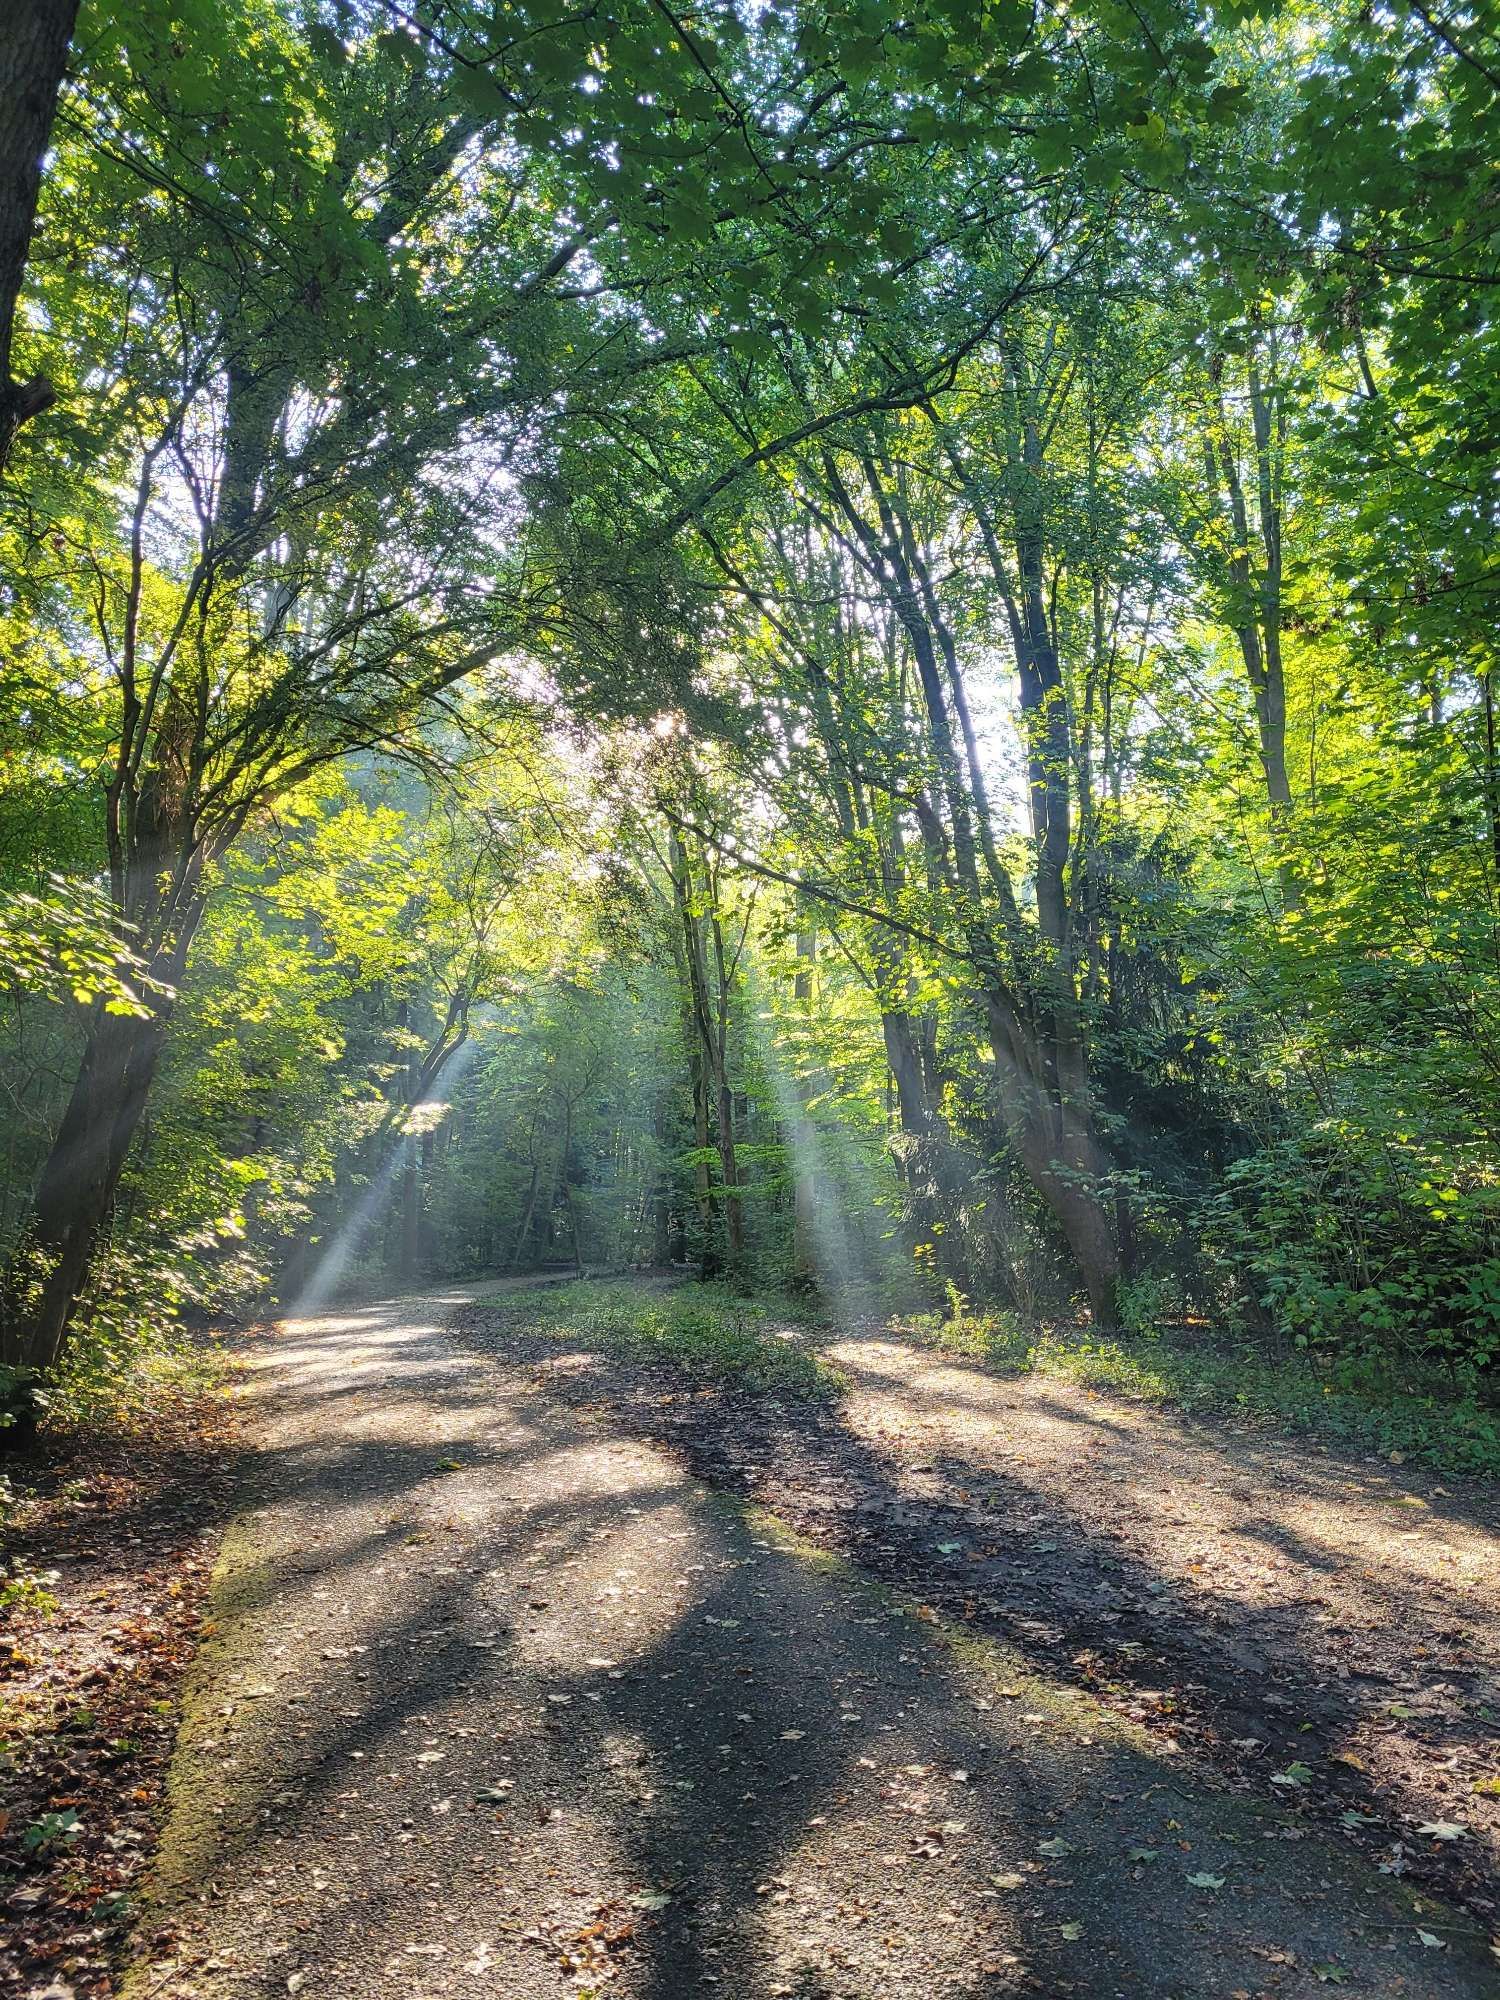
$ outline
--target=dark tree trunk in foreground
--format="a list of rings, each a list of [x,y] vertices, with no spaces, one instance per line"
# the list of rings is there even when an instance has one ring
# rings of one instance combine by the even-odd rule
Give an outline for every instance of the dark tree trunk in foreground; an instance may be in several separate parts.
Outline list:
[[[105,1002],[96,1002],[86,1016],[84,1045],[69,1100],[40,1174],[28,1222],[0,1277],[0,1365],[45,1375],[58,1361],[100,1239],[109,1225],[126,1160],[149,1103],[186,960],[203,914],[202,869],[210,855],[191,827],[162,811],[154,782],[136,800],[134,852],[128,856],[112,841],[118,935],[122,956],[133,951],[140,978],[141,1012],[110,1012]]]
[[[57,1360],[75,1303],[82,1290],[98,1238],[109,1219],[130,1145],[144,1111],[165,1041],[165,1019],[112,1016],[100,1011],[92,1023],[72,1093],[38,1184],[29,1225],[7,1272],[0,1338],[0,1362],[9,1367],[44,1372]]]
[[[0,472],[4,467],[19,427],[55,400],[52,384],[40,374],[20,383],[12,377],[12,346],[17,305],[30,247],[41,175],[79,0],[8,0],[0,30]]]

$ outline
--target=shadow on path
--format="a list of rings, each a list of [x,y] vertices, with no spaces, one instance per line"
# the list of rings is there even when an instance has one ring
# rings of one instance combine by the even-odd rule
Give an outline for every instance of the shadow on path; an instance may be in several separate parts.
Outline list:
[[[758,1501],[874,1576],[1025,1652],[1037,1669],[1151,1728],[1167,1745],[1203,1756],[1248,1794],[1296,1809],[1434,1893],[1462,1897],[1480,1924],[1494,1929],[1500,1804],[1472,1786],[1495,1772],[1491,1691],[1500,1681],[1493,1579],[1500,1571],[1500,1544],[1485,1532],[1483,1501],[1465,1509],[1476,1590],[1466,1599],[1446,1567],[1459,1531],[1423,1518],[1418,1547],[1396,1537],[1413,1516],[1382,1498],[1359,1505],[1362,1485],[1381,1496],[1395,1485],[1389,1473],[1259,1438],[1216,1435],[1151,1409],[1105,1403],[1068,1387],[1010,1379],[876,1335],[841,1339],[827,1351],[852,1384],[838,1405],[712,1388],[685,1394],[671,1369],[559,1368],[545,1339],[521,1343],[558,1395],[603,1402],[635,1434],[673,1447],[700,1479]],[[503,1338],[504,1315],[464,1314],[457,1326],[482,1342]],[[1424,1823],[1464,1824],[1467,1837],[1437,1841],[1416,1831]],[[1400,1493],[1425,1483],[1403,1475]]]
[[[211,1640],[179,1751],[150,1950],[131,1989],[144,1995],[613,1995],[665,2000],[718,1991],[741,2000],[927,2000],[937,1994],[1139,1996],[1273,1992],[1296,1967],[1326,1962],[1371,1994],[1477,1995],[1490,1990],[1487,1958],[1459,1925],[1274,1809],[1205,1792],[1137,1731],[1008,1651],[974,1650],[695,1482],[672,1457],[626,1433],[612,1412],[574,1407],[594,1372],[506,1357],[502,1314],[466,1314],[455,1331],[453,1293],[295,1323],[257,1349],[257,1453],[245,1512],[226,1546]],[[789,1452],[795,1440],[772,1406],[742,1412],[754,1453]],[[852,1461],[816,1470],[833,1515],[859,1520]],[[629,1392],[664,1416],[690,1395],[638,1376]],[[889,1476],[868,1450],[857,1463],[863,1500]]]

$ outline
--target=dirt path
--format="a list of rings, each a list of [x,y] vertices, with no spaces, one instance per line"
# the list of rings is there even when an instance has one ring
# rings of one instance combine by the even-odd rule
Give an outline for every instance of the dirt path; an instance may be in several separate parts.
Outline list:
[[[854,1558],[865,1571],[1024,1651],[1038,1670],[1149,1729],[1167,1754],[1185,1753],[1250,1796],[1277,1792],[1286,1806],[1350,1842],[1388,1873],[1460,1902],[1487,1932],[1500,1931],[1500,1496],[1483,1482],[1445,1482],[1410,1468],[1107,1396],[1046,1376],[1008,1377],[869,1328],[824,1346],[850,1387],[829,1406],[717,1389],[672,1396],[670,1379],[561,1356],[545,1341],[530,1346],[559,1392],[584,1401],[606,1398],[620,1423],[681,1453],[697,1475],[767,1506],[822,1546]]]
[[[1283,1814],[1274,1796],[1244,1801],[1204,1787],[1142,1729],[1026,1666],[1016,1653],[943,1626],[694,1481],[679,1457],[635,1436],[610,1408],[579,1409],[493,1305],[450,1326],[462,1293],[292,1323],[256,1359],[257,1492],[227,1545],[196,1700],[179,1750],[157,1907],[132,1995],[472,1995],[672,2000],[717,1990],[740,2000],[929,2000],[935,1995],[1244,1996],[1314,1991],[1321,1980],[1373,1995],[1474,1996],[1494,1992],[1493,1961],[1473,1927]]]
[[[828,1352],[852,1383],[840,1413],[853,1438],[886,1461],[918,1508],[964,1494],[970,1503],[954,1566],[1006,1584],[1008,1621],[1032,1615],[1063,1624],[1063,1644],[1095,1646],[1094,1680],[1116,1678],[1121,1665],[1159,1728],[1235,1767],[1252,1785],[1294,1759],[1318,1770],[1301,1790],[1373,1816],[1359,1837],[1386,1861],[1419,1874],[1434,1861],[1460,1876],[1479,1916],[1500,1928],[1494,1897],[1500,1871],[1500,1494],[1479,1482],[1440,1479],[1405,1466],[1101,1395],[1039,1375],[1008,1380],[909,1343],[873,1334],[837,1342]],[[1466,1835],[1451,1842],[1421,1838],[1416,1826],[1462,1823]],[[1148,1693],[1166,1662],[1175,1693],[1166,1707]]]

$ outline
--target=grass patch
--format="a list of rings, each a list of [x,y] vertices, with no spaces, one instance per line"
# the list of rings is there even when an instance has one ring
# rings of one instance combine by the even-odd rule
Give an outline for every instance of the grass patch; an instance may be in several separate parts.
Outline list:
[[[688,1286],[662,1291],[584,1281],[523,1294],[506,1303],[536,1332],[632,1359],[668,1363],[696,1377],[803,1396],[826,1397],[843,1387],[843,1377],[799,1342],[786,1316],[775,1316],[763,1306],[712,1287]]]
[[[1328,1380],[1310,1361],[1275,1361],[1253,1351],[1235,1352],[1202,1341],[1178,1342],[1161,1333],[1111,1337],[1076,1328],[1027,1328],[1014,1314],[977,1312],[961,1302],[956,1311],[903,1318],[897,1326],[940,1348],[1011,1372],[1049,1375],[1141,1400],[1189,1410],[1250,1416],[1325,1437],[1353,1448],[1391,1454],[1441,1470],[1500,1477],[1500,1411],[1440,1392],[1436,1385],[1406,1390],[1388,1382],[1363,1386]]]

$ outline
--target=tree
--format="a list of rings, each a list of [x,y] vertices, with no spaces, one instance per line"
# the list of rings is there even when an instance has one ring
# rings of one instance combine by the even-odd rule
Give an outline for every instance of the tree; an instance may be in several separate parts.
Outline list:
[[[53,413],[9,438],[0,605],[0,909],[17,1132],[8,1140],[6,1360],[32,1370],[56,1358],[77,1302],[228,1217],[262,1168],[296,1190],[245,1221],[266,1267],[305,1229],[287,1284],[356,1237],[387,1271],[692,1252],[739,1279],[879,1267],[877,1212],[920,1270],[1029,1311],[1086,1296],[1096,1324],[1130,1319],[1149,1295],[1321,1340],[1325,1323],[1476,1355],[1490,1323],[1491,963],[1500,871],[1500,732],[1494,713],[1491,44],[1477,19],[1349,10],[1023,9],[923,0],[889,23],[855,1],[565,13],[545,0],[378,9],[194,4],[88,13],[59,103],[30,255],[16,237],[13,370],[54,384]],[[290,988],[283,1034],[228,996],[225,964],[253,962],[236,897],[258,896]],[[316,1112],[302,1125],[272,1082],[327,1029]],[[174,1104],[209,1104],[216,1079],[233,1114],[222,1146]],[[546,769],[535,823],[521,801],[529,765]],[[359,919],[327,898],[363,881]]]
[[[20,0],[0,39],[0,476],[4,471],[17,430],[52,404],[56,392],[48,378],[40,372],[18,382],[12,372],[18,302],[32,236],[43,159],[52,127],[79,0]]]

